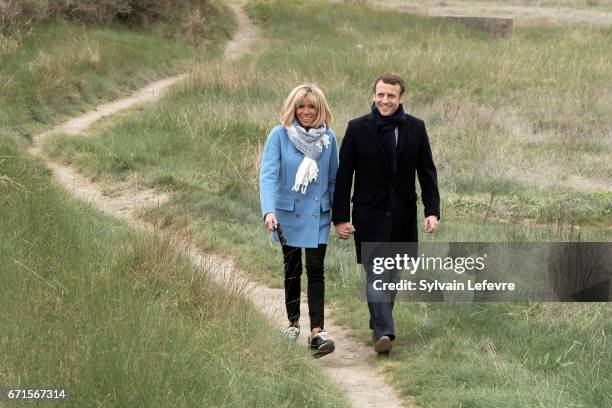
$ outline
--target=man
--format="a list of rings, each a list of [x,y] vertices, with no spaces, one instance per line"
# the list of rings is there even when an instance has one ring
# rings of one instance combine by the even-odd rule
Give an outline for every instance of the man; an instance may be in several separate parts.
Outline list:
[[[404,112],[405,87],[401,78],[394,74],[385,74],[376,79],[373,85],[373,99],[372,110],[369,114],[349,121],[339,154],[339,165],[333,202],[332,221],[341,239],[347,239],[354,232],[357,262],[362,263],[361,242],[418,242],[415,179],[415,172],[418,177],[422,192],[422,201],[424,205],[424,232],[430,234],[436,231],[440,213],[440,203],[436,171],[424,122]],[[375,301],[366,286],[370,316],[370,327],[373,331],[374,349],[380,354],[389,354],[395,334],[392,312],[395,295],[394,290],[388,301]],[[350,213],[350,199],[354,176],[354,183],[352,223]],[[368,283],[372,281],[372,269],[365,263]]]

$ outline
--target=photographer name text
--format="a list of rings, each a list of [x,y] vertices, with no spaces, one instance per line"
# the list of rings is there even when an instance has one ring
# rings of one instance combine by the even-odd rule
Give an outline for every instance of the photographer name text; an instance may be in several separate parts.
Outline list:
[[[513,291],[517,288],[514,282],[490,282],[486,280],[478,281],[467,280],[467,282],[458,282],[454,280],[451,282],[446,282],[435,280],[431,281],[423,279],[418,281],[406,280],[401,280],[397,282],[385,282],[379,279],[372,282],[374,289],[380,291],[425,291],[429,293],[436,291],[481,291]]]

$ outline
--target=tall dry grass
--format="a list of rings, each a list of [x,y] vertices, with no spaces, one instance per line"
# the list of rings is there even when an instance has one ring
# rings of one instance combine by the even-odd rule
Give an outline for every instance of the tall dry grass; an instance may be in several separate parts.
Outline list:
[[[306,350],[286,342],[280,335],[275,336],[267,320],[243,299],[244,284],[236,280],[224,281],[213,277],[223,273],[223,264],[196,265],[191,248],[185,245],[180,231],[134,231],[122,223],[98,212],[88,204],[74,199],[70,194],[54,186],[48,169],[30,159],[14,140],[2,137],[0,141],[0,295],[0,345],[0,382],[14,388],[54,388],[67,390],[67,406],[118,406],[131,405],[154,406],[273,406],[289,405],[346,406],[346,402],[335,388],[322,379]]]
[[[87,140],[64,138],[48,148],[56,155],[105,180],[125,179],[134,170],[153,186],[173,186],[178,194],[174,201],[148,215],[164,220],[166,227],[185,225],[209,249],[234,256],[237,263],[263,282],[281,286],[281,254],[277,244],[271,243],[261,224],[255,178],[260,157],[257,152],[270,129],[277,124],[280,105],[292,87],[303,82],[318,82],[323,87],[337,119],[332,127],[341,136],[348,120],[369,111],[371,80],[383,71],[398,71],[408,81],[407,111],[426,119],[438,168],[443,199],[443,221],[435,237],[421,238],[443,242],[468,241],[554,241],[574,219],[604,228],[609,212],[609,193],[593,187],[599,179],[609,182],[607,101],[610,66],[603,63],[610,40],[607,31],[600,28],[523,27],[516,30],[512,39],[501,43],[457,25],[360,7],[296,2],[289,5],[279,2],[252,2],[250,12],[264,32],[265,43],[252,54],[228,66],[217,62],[193,69],[187,82],[163,101],[131,116]],[[405,395],[414,395],[422,405],[445,407],[454,405],[515,407],[532,406],[606,406],[610,400],[610,346],[604,340],[611,330],[608,305],[544,305],[540,304],[452,305],[415,303],[395,305],[399,333],[396,357],[381,363]],[[341,323],[351,326],[366,344],[369,340],[367,308],[362,301],[361,271],[354,263],[353,243],[331,238],[326,264],[327,299],[335,303]],[[582,239],[610,240],[609,230],[583,228]],[[581,176],[594,184],[573,188],[570,177]]]

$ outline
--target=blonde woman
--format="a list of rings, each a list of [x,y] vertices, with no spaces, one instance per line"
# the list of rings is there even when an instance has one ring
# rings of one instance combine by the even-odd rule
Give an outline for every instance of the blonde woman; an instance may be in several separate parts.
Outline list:
[[[273,236],[277,241],[280,234],[283,253],[285,297],[286,310],[289,323],[285,333],[287,339],[296,340],[300,332],[299,324],[302,263],[302,248],[304,249],[308,282],[307,294],[310,323],[309,345],[314,357],[318,358],[334,351],[335,345],[324,330],[324,261],[330,226],[330,212],[338,164],[337,137],[329,127],[332,116],[324,95],[320,88],[312,84],[303,84],[292,90],[286,100],[281,113],[281,124],[272,129],[265,144],[260,167],[260,200],[265,226],[269,231],[276,232]]]

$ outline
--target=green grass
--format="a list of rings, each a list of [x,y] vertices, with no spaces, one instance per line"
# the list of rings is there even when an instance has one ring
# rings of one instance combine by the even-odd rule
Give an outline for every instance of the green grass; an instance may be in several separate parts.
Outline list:
[[[66,117],[91,108],[103,101],[127,94],[131,90],[152,80],[184,71],[189,61],[196,59],[208,59],[218,54],[222,48],[216,44],[228,39],[235,27],[232,17],[225,7],[216,6],[216,11],[206,18],[206,26],[211,29],[198,47],[191,46],[181,37],[173,39],[164,34],[162,25],[158,30],[130,28],[118,24],[98,27],[84,26],[59,19],[35,25],[26,33],[16,32],[10,37],[0,36],[0,103],[2,107],[0,114],[0,132],[26,137]]]
[[[404,392],[418,396],[422,405],[441,406],[485,406],[508,407],[543,406],[579,406],[602,407],[609,405],[612,397],[608,388],[611,368],[606,335],[612,328],[609,316],[610,309],[596,305],[583,306],[562,304],[506,305],[467,305],[449,306],[430,304],[411,304],[402,306],[396,315],[404,336],[398,343],[399,351],[388,363],[394,368],[393,377],[402,384]],[[453,392],[429,393],[430,388],[452,388]]]
[[[348,119],[368,112],[371,80],[384,71],[398,71],[408,82],[407,110],[426,120],[438,169],[443,202],[442,225],[434,241],[553,241],[566,239],[571,225],[582,225],[581,239],[610,242],[610,170],[609,105],[612,68],[605,56],[612,43],[611,29],[591,27],[517,27],[511,40],[499,42],[461,26],[418,17],[351,6],[276,2],[253,2],[249,10],[263,31],[265,47],[233,64],[212,63],[197,67],[187,83],[162,101],[104,127],[85,140],[61,135],[44,146],[47,152],[82,169],[90,177],[109,183],[136,177],[141,183],[176,193],[170,203],[145,215],[168,228],[187,228],[206,248],[232,255],[238,264],[266,283],[281,286],[281,250],[268,241],[259,213],[257,179],[261,148],[269,129],[278,122],[278,111],[288,92],[300,82],[313,81],[322,84],[336,118],[333,128],[342,136]],[[387,371],[402,394],[414,396],[421,405],[434,407],[465,406],[479,407],[570,406],[608,407],[612,401],[610,355],[610,306],[603,304],[526,304],[458,305],[401,303],[396,308],[399,335],[397,352],[387,361],[376,362]],[[361,298],[360,270],[354,265],[353,244],[331,238],[326,270],[328,295],[348,324],[368,344],[367,309]]]
[[[608,407],[612,401],[609,385],[612,380],[611,348],[607,339],[612,331],[612,305],[592,303],[520,303],[482,304],[416,303],[401,302],[395,305],[394,314],[398,336],[396,346],[390,358],[376,363],[389,374],[404,397],[415,397],[420,406],[435,407]],[[371,335],[368,326],[369,315],[363,299],[363,275],[352,259],[352,244],[333,239],[326,259],[329,296],[342,309],[338,323],[351,326],[366,343]],[[520,224],[488,224],[483,226],[458,223],[444,223],[436,236],[429,238],[422,237],[421,241],[433,242],[476,241],[493,242],[497,241],[538,242],[567,239],[571,233],[568,227],[560,232],[554,226],[536,227]],[[586,231],[583,240],[609,241],[609,233]]]
[[[403,303],[396,306],[395,317],[400,335],[390,358],[377,364],[389,374],[404,396],[414,396],[421,406],[442,407],[534,407],[538,406],[553,407],[608,407],[612,397],[609,388],[611,366],[609,357],[610,351],[606,338],[612,329],[609,317],[611,307],[592,304],[469,304],[453,305],[430,303]],[[358,333],[364,338],[369,337],[368,320],[363,303],[345,298],[342,322],[360,326]]]
[[[68,406],[228,406],[345,406],[346,402],[324,377],[305,349],[286,342],[236,289],[220,287],[207,275],[211,272],[196,269],[177,249],[172,235],[140,233],[76,200],[53,186],[48,169],[30,160],[13,142],[2,138],[0,145],[0,250],[2,284],[0,288],[0,385],[19,388],[63,388],[69,395]]]
[[[265,50],[232,67],[208,66],[198,68],[186,90],[179,122],[163,111],[152,121],[161,129],[142,123],[129,130],[159,133],[174,125],[172,145],[162,147],[167,156],[195,155],[206,151],[205,140],[214,140],[229,119],[238,114],[241,118],[226,134],[250,153],[247,157],[231,150],[221,160],[242,162],[257,153],[268,129],[275,124],[279,103],[294,84],[304,81],[320,82],[326,91],[337,119],[334,128],[341,135],[348,119],[368,111],[369,83],[380,71],[393,70],[403,75],[408,83],[407,109],[427,121],[438,168],[446,216],[485,216],[490,194],[496,195],[492,215],[498,219],[530,218],[547,223],[561,215],[569,222],[599,226],[608,220],[612,207],[608,193],[612,178],[609,162],[611,144],[607,101],[612,93],[609,83],[612,71],[604,56],[612,44],[611,29],[586,27],[537,27],[517,28],[511,40],[499,42],[460,26],[402,14],[369,11],[354,7],[329,6],[328,13],[318,15],[306,24],[294,20],[307,9],[298,5],[272,8],[264,4],[252,9],[252,15],[266,22],[267,45]],[[115,175],[135,169],[119,162],[115,167],[105,159],[110,143],[105,141],[106,147],[87,167],[94,172]],[[139,149],[123,134],[112,148],[118,155],[139,154]],[[207,185],[230,183],[238,176],[217,171],[205,173]],[[239,167],[254,178],[257,163]],[[372,31],[372,22],[380,21],[380,30]],[[144,143],[154,146],[162,136]],[[188,182],[184,173],[178,183]],[[292,38],[300,44],[289,47]]]
[[[23,151],[29,135],[80,111],[119,95],[157,77],[184,70],[188,61],[215,59],[234,24],[226,10],[205,21],[216,33],[197,49],[148,30],[131,30],[118,26],[87,28],[59,21],[34,26],[31,34],[15,39],[0,38],[0,106],[0,277],[0,383],[5,388],[63,388],[68,394],[67,406],[229,406],[348,406],[345,398],[329,383],[303,347],[287,343],[278,332],[244,297],[238,288],[217,286],[207,271],[195,268],[181,251],[174,235],[158,230],[153,234],[138,232],[95,210],[54,185],[49,170]]]

